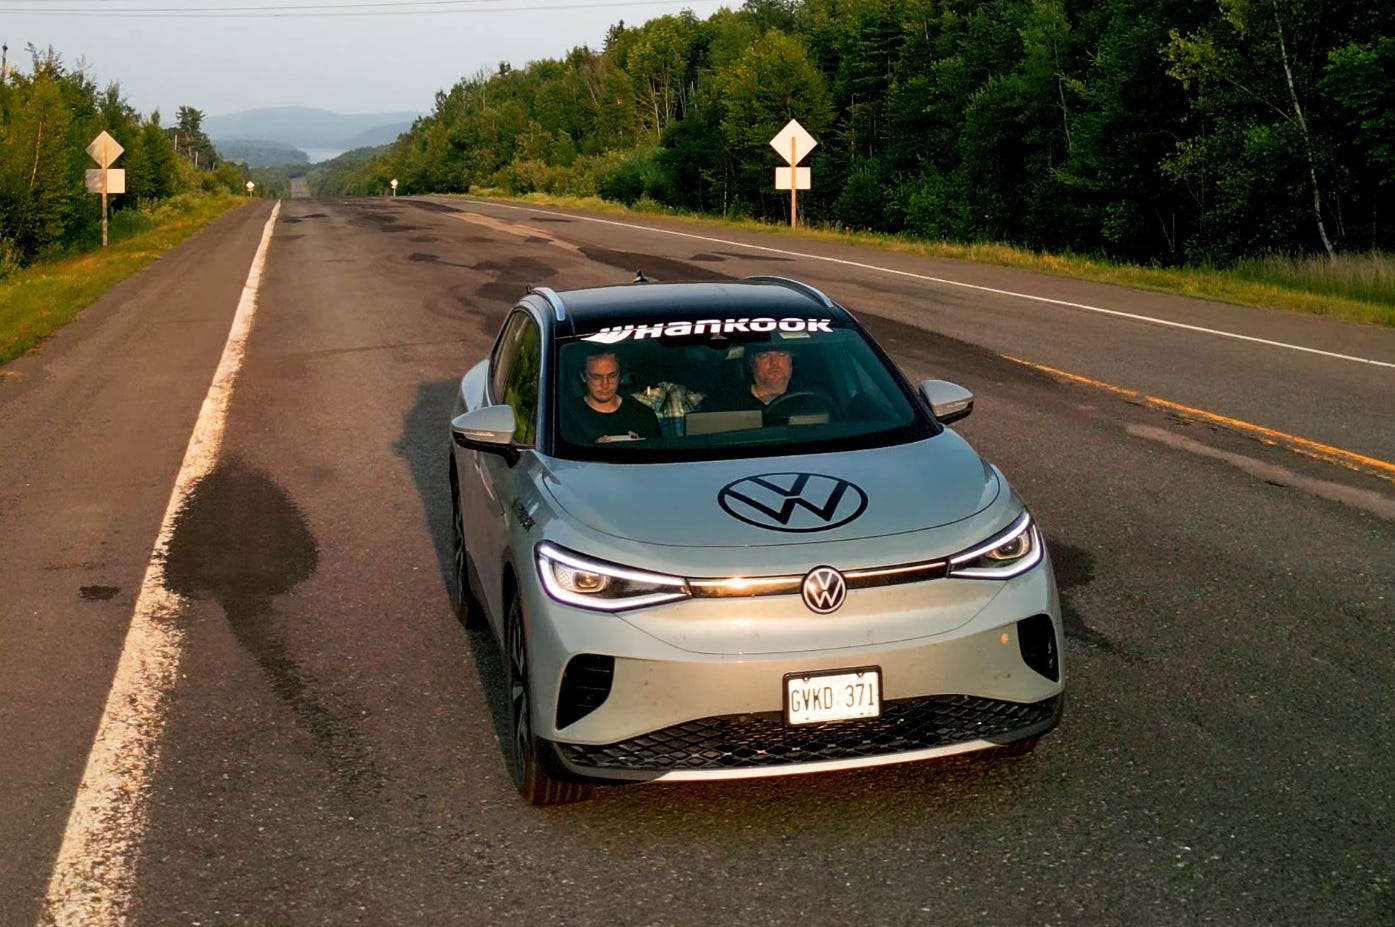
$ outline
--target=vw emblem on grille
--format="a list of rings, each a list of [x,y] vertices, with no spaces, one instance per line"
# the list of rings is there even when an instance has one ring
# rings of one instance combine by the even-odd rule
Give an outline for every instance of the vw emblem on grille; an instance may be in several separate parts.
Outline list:
[[[845,601],[847,590],[845,579],[839,571],[831,567],[821,566],[813,569],[806,576],[802,585],[802,594],[805,604],[810,610],[820,614],[828,614],[837,610]]]
[[[820,474],[787,472],[758,475],[735,481],[722,488],[718,495],[719,504],[732,517],[759,528],[785,532],[812,532],[829,530],[847,524],[861,515],[868,505],[867,495],[855,484],[847,480]]]

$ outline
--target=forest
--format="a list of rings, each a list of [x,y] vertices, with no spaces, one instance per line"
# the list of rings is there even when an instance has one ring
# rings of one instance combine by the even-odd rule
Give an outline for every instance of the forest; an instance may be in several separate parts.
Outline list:
[[[1395,249],[1395,4],[1380,0],[752,0],[701,20],[688,11],[610,30],[600,50],[578,47],[562,58],[480,72],[437,94],[433,110],[368,165],[322,178],[318,193],[382,194],[394,176],[405,193],[497,191],[605,198],[700,213],[787,222],[789,195],[773,189],[773,167],[783,163],[767,142],[793,117],[821,142],[808,159],[814,187],[799,198],[801,217],[826,226],[957,242],[1000,242],[1038,251],[1081,254],[1149,265],[1225,267],[1242,258],[1374,252]]]
[[[55,50],[28,48],[32,64],[28,71],[17,69],[0,80],[0,278],[37,260],[90,249],[101,242],[101,197],[85,191],[85,171],[96,166],[85,149],[100,132],[107,131],[125,150],[112,167],[125,170],[125,194],[108,198],[112,224],[118,228],[140,209],[187,192],[241,191],[246,178],[243,167],[222,161],[201,127],[204,113],[192,107],[180,107],[173,125],[162,126],[159,112],[144,117],[124,101],[117,82],[99,89],[94,78],[81,68],[68,68]]]

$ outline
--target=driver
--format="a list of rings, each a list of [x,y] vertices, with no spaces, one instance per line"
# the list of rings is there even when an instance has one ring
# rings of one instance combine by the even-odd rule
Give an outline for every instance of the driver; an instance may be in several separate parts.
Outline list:
[[[786,394],[793,372],[793,361],[789,351],[773,345],[759,345],[752,350],[748,358],[748,381],[744,387],[722,397],[709,409],[734,410],[763,410],[772,402]]]

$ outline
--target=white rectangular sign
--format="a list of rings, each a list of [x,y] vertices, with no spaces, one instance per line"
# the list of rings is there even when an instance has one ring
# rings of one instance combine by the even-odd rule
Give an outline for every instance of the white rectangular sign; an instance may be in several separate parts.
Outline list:
[[[109,169],[105,171],[107,178],[107,188],[105,192],[110,195],[125,193],[125,174],[124,169]],[[99,169],[87,169],[86,174],[86,188],[88,192],[102,194],[102,177],[103,171]]]
[[[797,185],[794,189],[801,190],[811,190],[811,167],[800,167],[792,169],[788,167],[775,167],[775,190],[786,190],[791,189],[791,171],[794,170],[794,181]]]

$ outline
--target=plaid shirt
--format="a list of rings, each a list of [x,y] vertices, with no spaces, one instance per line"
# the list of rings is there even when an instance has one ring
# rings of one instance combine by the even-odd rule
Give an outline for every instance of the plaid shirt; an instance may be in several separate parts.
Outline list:
[[[639,392],[631,393],[632,397],[653,410],[658,420],[662,435],[667,437],[684,435],[684,416],[697,408],[706,397],[705,393],[691,390],[680,384],[667,381],[662,381]]]

